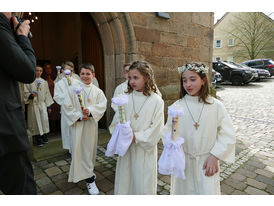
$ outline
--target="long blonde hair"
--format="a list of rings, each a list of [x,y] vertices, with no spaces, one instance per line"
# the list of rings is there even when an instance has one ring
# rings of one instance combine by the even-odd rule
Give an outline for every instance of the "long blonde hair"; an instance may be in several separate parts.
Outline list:
[[[155,93],[157,93],[156,85],[153,71],[149,63],[145,61],[135,61],[130,65],[129,70],[129,71],[132,70],[137,69],[145,79],[145,85],[143,93],[146,96],[150,96],[152,91]],[[129,80],[128,83],[128,88],[126,93],[130,94],[131,93],[133,92],[133,88],[131,86]]]

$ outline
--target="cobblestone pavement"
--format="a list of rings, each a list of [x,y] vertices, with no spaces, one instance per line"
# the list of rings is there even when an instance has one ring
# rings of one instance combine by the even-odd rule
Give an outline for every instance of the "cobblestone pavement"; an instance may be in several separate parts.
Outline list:
[[[274,90],[274,78],[238,87],[227,85],[221,85],[217,90],[217,96],[225,105],[232,118],[233,124],[235,128],[237,140],[236,149],[236,161],[232,164],[221,163],[221,190],[222,194],[231,195],[244,195],[248,194],[255,195],[263,195],[274,194],[274,150]],[[67,182],[69,166],[71,160],[69,155],[65,155],[33,163],[35,178],[37,185],[38,194],[64,195],[71,195],[88,194],[86,189],[85,182],[82,181],[76,184]],[[95,167],[96,179],[96,183],[100,191],[100,195],[112,195],[114,187],[115,167],[117,157],[105,157],[106,144],[98,146],[96,163]],[[170,176],[158,175],[158,183],[157,194],[164,195],[168,195],[170,188]],[[159,156],[163,147],[159,142]]]

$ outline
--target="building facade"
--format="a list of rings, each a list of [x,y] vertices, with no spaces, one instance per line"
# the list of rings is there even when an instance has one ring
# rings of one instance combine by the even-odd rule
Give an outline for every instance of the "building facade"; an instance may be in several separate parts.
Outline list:
[[[111,100],[115,87],[124,81],[122,64],[136,60],[144,60],[150,63],[154,71],[157,85],[162,94],[165,101],[166,108],[177,99],[179,98],[179,76],[177,71],[177,67],[188,62],[196,61],[204,63],[209,66],[211,65],[213,50],[213,13],[197,12],[178,12],[161,14],[153,12],[149,13],[133,12],[102,12],[80,13],[36,13],[38,21],[31,24],[33,36],[32,43],[36,53],[37,59],[43,61],[50,61],[53,68],[58,65],[67,60],[73,61],[77,68],[81,63],[92,63],[95,67],[97,79],[108,100],[108,107],[105,117],[105,128],[109,125],[113,115],[113,112],[110,106]]]
[[[240,63],[246,60],[251,59],[243,56],[247,56],[247,50],[245,55],[241,55],[242,51],[242,44],[239,44],[239,40],[229,32],[233,30],[237,24],[235,16],[241,15],[241,19],[250,14],[251,13],[237,12],[227,12],[214,26],[214,30],[213,53],[213,61],[219,60],[226,61],[230,61]],[[268,48],[264,49],[256,58],[269,58],[274,59],[274,37],[273,40],[268,44]],[[264,18],[264,22],[267,23],[271,22],[273,25],[273,20],[267,16],[263,13],[261,13],[262,17]],[[273,26],[270,31],[273,35],[274,30]],[[250,28],[249,32],[254,28]],[[245,34],[243,30],[241,34]],[[241,50],[241,52],[238,51]]]

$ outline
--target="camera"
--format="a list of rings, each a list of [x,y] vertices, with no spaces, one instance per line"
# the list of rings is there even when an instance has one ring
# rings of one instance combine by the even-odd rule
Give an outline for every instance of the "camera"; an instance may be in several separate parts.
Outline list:
[[[15,16],[18,22],[19,22],[17,26],[16,27],[14,32],[16,33],[17,30],[24,21],[24,19],[22,18],[17,17],[19,16]],[[32,34],[29,30],[28,37],[30,40],[32,38]],[[11,25],[13,29],[14,28],[12,19],[11,21]]]

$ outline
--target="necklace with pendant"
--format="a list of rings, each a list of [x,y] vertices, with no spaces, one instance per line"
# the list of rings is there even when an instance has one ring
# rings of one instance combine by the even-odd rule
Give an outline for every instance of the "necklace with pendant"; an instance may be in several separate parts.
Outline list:
[[[143,107],[148,98],[148,96],[146,99],[143,103],[141,107],[140,108],[139,112],[137,113],[135,109],[135,106],[133,96],[133,91],[132,94],[132,98],[134,113],[134,118],[137,120],[139,116],[138,114],[139,114]]]
[[[91,88],[88,94],[87,94],[84,88],[83,90],[86,95],[86,96],[88,99],[87,98],[88,103],[91,103],[91,99],[89,97],[90,93],[92,89]]]
[[[200,125],[199,124],[199,123],[201,116],[202,113],[204,108],[204,102],[201,110],[201,111],[199,115],[198,121],[195,121],[191,112],[189,108],[186,100],[186,96],[185,95],[184,99],[188,110],[194,123],[193,127],[194,126],[195,127],[196,131]]]

